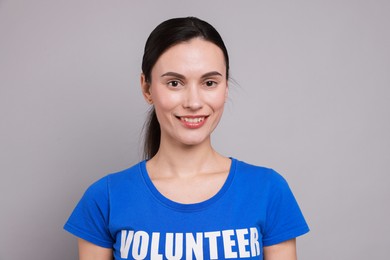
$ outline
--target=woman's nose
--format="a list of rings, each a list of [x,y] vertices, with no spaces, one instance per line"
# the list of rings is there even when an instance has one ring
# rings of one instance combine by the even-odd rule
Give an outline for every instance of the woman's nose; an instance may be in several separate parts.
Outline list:
[[[195,110],[202,108],[203,104],[199,87],[195,84],[188,86],[187,90],[186,88],[185,98],[183,106],[188,109]]]

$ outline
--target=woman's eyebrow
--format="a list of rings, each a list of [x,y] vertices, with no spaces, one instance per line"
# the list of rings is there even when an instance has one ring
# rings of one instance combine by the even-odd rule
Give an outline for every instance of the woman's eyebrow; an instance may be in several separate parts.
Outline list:
[[[174,77],[181,79],[184,79],[185,77],[184,75],[174,72],[167,72],[163,74],[162,73],[161,77],[169,76]],[[222,74],[217,71],[212,71],[207,73],[206,73],[202,75],[202,78],[206,78],[214,76],[222,76]]]
[[[163,74],[162,73],[161,77],[169,76],[181,79],[184,79],[185,77],[185,76],[175,72],[167,72]]]
[[[206,78],[216,76],[222,76],[222,74],[216,71],[211,71],[213,72],[209,72],[203,75],[202,78]]]

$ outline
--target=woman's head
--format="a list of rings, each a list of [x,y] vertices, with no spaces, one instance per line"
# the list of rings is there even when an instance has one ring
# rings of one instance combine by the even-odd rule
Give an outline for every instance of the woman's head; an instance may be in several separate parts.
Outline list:
[[[208,23],[197,18],[191,17],[185,18],[176,18],[168,20],[162,23],[155,28],[150,35],[146,43],[142,66],[142,78],[143,84],[147,87],[157,84],[158,76],[154,80],[152,74],[154,68],[160,57],[170,49],[182,43],[191,43],[193,39],[198,38],[204,41],[212,43],[215,47],[217,52],[221,51],[220,62],[221,60],[225,70],[221,72],[226,77],[225,80],[227,80],[229,76],[229,59],[227,51],[222,39],[217,31]],[[157,152],[160,145],[161,130],[154,107],[152,107],[147,121],[145,125],[144,154],[144,158],[152,158]]]
[[[220,35],[213,26],[204,21],[194,17],[186,17],[184,18],[175,18],[164,21],[152,31],[146,42],[142,63],[142,72],[145,76],[145,78],[149,83],[151,80],[151,72],[155,63],[156,63],[159,57],[169,48],[179,43],[191,40],[191,39],[199,37],[216,45],[221,49],[224,55],[226,66],[226,76],[229,77],[229,58],[227,50],[223,41]]]

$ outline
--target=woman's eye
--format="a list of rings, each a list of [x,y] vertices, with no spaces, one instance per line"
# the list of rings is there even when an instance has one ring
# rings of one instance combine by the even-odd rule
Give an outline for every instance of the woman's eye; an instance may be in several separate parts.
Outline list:
[[[217,82],[211,81],[206,81],[206,83],[205,83],[207,87],[211,87],[217,84],[215,83]]]
[[[172,87],[176,87],[180,84],[179,83],[178,81],[172,81],[168,82],[168,85]]]

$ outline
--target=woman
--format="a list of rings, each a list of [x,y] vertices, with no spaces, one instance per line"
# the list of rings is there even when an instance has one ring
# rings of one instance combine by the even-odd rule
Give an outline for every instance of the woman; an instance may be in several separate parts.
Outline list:
[[[295,238],[309,230],[297,204],[285,180],[271,169],[250,165],[232,158],[224,157],[212,148],[210,137],[221,117],[228,94],[229,60],[226,48],[219,34],[210,24],[193,17],[169,19],[156,27],[147,40],[142,64],[141,87],[145,99],[152,107],[145,135],[145,160],[127,170],[104,177],[88,189],[63,228],[79,237],[79,254],[81,260],[132,259],[234,259],[241,258],[264,259],[296,259]]]

